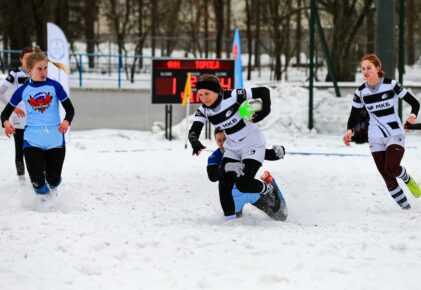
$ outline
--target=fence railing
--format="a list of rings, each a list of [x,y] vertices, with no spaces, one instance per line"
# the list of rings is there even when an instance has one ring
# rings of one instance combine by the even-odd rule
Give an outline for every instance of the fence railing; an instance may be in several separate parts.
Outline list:
[[[152,60],[152,56],[140,56],[109,54],[88,54],[84,53],[70,52],[69,54],[70,60],[69,64],[70,74],[70,80],[75,80],[79,82],[79,87],[83,87],[86,81],[115,82],[118,88],[122,88],[124,83],[146,82],[150,82],[150,77]],[[0,72],[6,74],[9,70],[19,66],[19,60],[20,50],[0,50]]]

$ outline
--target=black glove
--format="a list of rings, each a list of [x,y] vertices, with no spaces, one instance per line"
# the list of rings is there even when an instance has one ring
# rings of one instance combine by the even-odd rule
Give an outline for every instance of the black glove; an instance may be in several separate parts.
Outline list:
[[[274,144],[273,149],[276,155],[279,159],[283,159],[285,155],[286,152],[284,146],[279,145],[275,145]]]
[[[191,141],[191,145],[193,149],[193,151],[192,155],[199,155],[201,150],[205,149],[206,147],[202,145],[200,141]]]

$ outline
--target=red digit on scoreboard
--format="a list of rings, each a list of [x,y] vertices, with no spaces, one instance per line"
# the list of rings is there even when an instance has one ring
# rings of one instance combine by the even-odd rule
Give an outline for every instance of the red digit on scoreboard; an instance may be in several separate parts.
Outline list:
[[[232,78],[229,77],[225,78],[221,77],[219,78],[220,84],[220,86],[225,90],[233,89],[232,88]]]
[[[191,75],[191,87],[192,89],[197,87],[196,86],[196,85],[198,77],[193,75],[192,77]]]
[[[172,78],[172,94],[175,95],[176,93],[176,78]]]

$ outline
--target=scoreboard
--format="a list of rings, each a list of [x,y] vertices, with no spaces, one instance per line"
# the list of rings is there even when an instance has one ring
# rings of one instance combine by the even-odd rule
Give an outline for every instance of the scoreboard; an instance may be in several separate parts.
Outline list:
[[[203,74],[211,74],[215,75],[219,78],[221,87],[224,89],[232,89],[234,85],[234,60],[225,60],[193,59],[152,59],[152,104],[174,104],[181,103],[183,96],[188,72],[191,76],[191,83],[193,95],[190,99],[190,103],[201,103],[197,95],[196,84],[199,76]]]

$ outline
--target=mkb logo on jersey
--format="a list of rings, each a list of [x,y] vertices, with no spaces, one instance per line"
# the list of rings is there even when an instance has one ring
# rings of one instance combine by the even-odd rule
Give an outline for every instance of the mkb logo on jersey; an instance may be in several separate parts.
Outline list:
[[[45,93],[46,92],[39,92],[41,93],[37,93],[33,98],[31,95],[28,101],[31,106],[34,110],[40,111],[42,113],[47,109],[49,108],[52,100],[52,98],[49,92]]]

